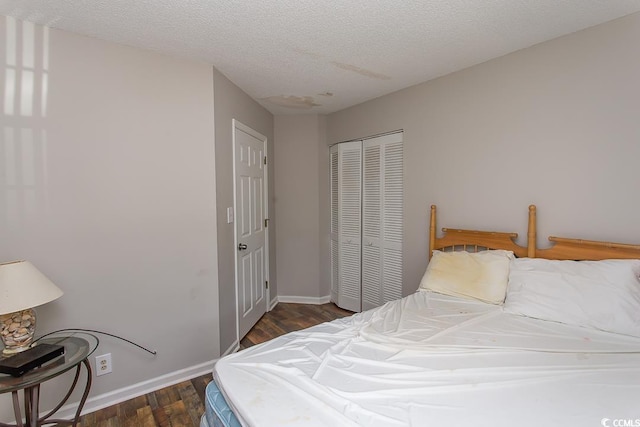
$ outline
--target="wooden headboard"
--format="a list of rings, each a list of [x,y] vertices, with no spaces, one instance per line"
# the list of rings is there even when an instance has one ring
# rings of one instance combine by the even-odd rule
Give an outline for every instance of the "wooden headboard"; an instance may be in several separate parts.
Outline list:
[[[555,244],[547,249],[536,249],[535,253],[535,257],[540,258],[566,260],[591,260],[614,259],[640,259],[640,245],[634,245],[617,243],[565,238],[552,236],[548,239]]]
[[[552,247],[544,249],[536,249],[536,205],[529,205],[529,214],[527,240],[527,247],[522,247],[515,243],[518,233],[512,233],[442,228],[444,235],[439,238],[436,232],[436,205],[431,205],[429,253],[430,259],[434,250],[462,250],[475,251],[487,249],[498,249],[511,250],[518,257],[544,258],[548,259],[569,260],[635,259],[640,259],[640,245],[634,245],[618,243],[587,240],[566,238],[552,236],[548,239],[554,243]]]
[[[486,249],[501,249],[514,251],[515,256],[522,257],[530,256],[531,251],[535,252],[535,206],[531,205],[529,209],[529,239],[533,233],[534,238],[529,240],[529,243],[533,242],[533,247],[523,247],[515,243],[515,239],[519,236],[517,233],[483,231],[443,228],[443,237],[437,237],[436,228],[436,206],[432,204],[430,219],[430,231],[429,260],[434,250],[465,250],[473,252]]]

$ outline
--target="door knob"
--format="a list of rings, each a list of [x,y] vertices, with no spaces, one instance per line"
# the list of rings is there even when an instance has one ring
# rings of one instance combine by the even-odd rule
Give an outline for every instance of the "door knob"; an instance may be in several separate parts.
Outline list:
[[[245,250],[247,249],[247,245],[242,243],[241,242],[238,246],[238,250],[240,251]]]

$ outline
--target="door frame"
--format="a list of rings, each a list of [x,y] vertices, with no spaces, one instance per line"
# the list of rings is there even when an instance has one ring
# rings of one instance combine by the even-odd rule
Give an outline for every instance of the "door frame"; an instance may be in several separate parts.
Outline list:
[[[237,210],[236,185],[236,129],[248,134],[263,142],[265,157],[267,156],[268,138],[236,119],[232,119],[232,130],[233,188],[234,250],[234,275],[235,297],[235,309],[236,337],[237,345],[240,346],[239,325],[240,320],[239,311],[239,283],[237,274],[238,270],[238,223],[236,214]],[[264,192],[263,205],[264,213],[264,217],[269,223],[268,211],[269,213],[268,172],[268,161],[265,162],[263,172]],[[268,283],[270,279],[269,270],[269,261],[270,257],[269,250],[269,227],[265,226],[265,261],[264,265],[265,271],[265,277]],[[265,291],[265,312],[270,311],[271,302],[270,293],[270,286]]]

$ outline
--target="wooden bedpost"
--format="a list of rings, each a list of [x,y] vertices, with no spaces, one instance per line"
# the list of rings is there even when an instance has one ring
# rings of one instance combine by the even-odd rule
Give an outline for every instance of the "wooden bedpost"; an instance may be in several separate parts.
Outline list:
[[[527,256],[531,258],[535,258],[536,254],[536,234],[537,236],[536,227],[536,206],[532,204],[529,207],[528,233],[527,250]]]
[[[433,250],[435,246],[436,232],[436,205],[431,205],[430,220],[430,229],[429,244],[429,248],[428,259],[431,260]]]

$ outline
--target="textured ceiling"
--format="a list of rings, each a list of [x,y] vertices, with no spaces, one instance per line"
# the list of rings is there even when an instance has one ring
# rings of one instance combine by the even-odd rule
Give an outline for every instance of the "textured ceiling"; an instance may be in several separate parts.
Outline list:
[[[275,115],[305,112],[329,113],[541,42],[635,12],[640,11],[640,0],[270,0],[0,0],[0,14],[102,39],[211,63],[236,84]]]

